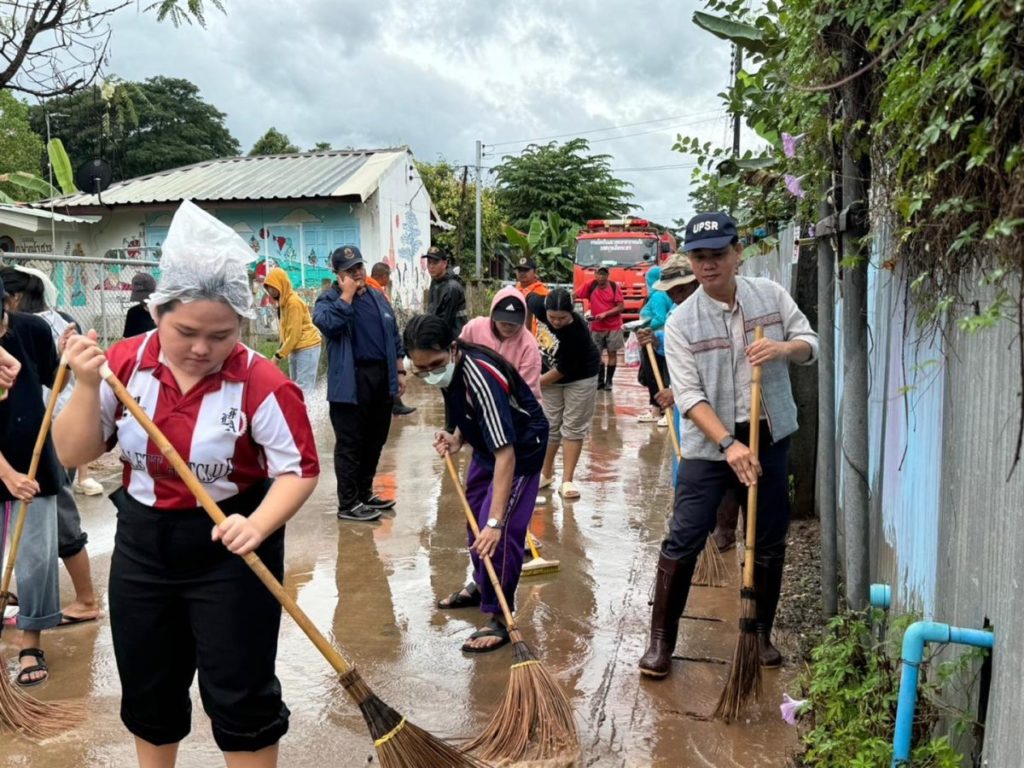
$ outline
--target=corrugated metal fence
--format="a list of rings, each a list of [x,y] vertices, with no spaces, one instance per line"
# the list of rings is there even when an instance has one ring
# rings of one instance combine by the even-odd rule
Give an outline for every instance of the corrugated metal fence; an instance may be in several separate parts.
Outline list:
[[[1024,765],[1024,743],[1018,728],[1024,716],[1024,696],[1019,677],[1024,664],[1024,582],[1024,465],[1011,473],[1022,406],[1022,365],[1016,324],[1009,321],[975,334],[964,333],[951,321],[942,336],[920,330],[905,274],[877,266],[887,262],[890,246],[884,232],[875,239],[869,271],[869,484],[871,496],[871,579],[893,586],[893,611],[918,613],[929,619],[966,627],[994,626],[997,635],[982,764],[995,767]],[[780,238],[780,248],[745,261],[743,273],[770,277],[788,287],[787,251]],[[837,442],[841,440],[843,347],[841,327],[835,332]],[[843,318],[841,289],[835,286],[837,327]],[[983,306],[989,298],[971,281],[973,295]],[[842,476],[838,486],[840,537],[842,533]],[[959,702],[975,711],[976,700]]]

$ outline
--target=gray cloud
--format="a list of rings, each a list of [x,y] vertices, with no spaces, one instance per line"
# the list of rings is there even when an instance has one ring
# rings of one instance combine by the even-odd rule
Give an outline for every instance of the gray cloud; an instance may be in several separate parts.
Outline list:
[[[228,114],[227,124],[245,150],[272,124],[304,148],[324,139],[338,146],[372,147],[408,143],[419,158],[433,160],[441,155],[456,163],[472,163],[476,138],[494,146],[484,164],[493,165],[501,154],[523,148],[514,141],[680,116],[678,120],[586,134],[594,151],[613,155],[612,167],[624,169],[686,164],[693,160],[671,150],[676,132],[693,133],[720,143],[726,135],[717,97],[728,79],[729,46],[692,26],[690,16],[701,5],[693,1],[637,0],[626,11],[599,0],[494,0],[422,0],[413,4],[351,0],[229,0],[227,16],[211,10],[207,30],[157,24],[151,15],[123,11],[114,18],[110,71],[127,80],[161,75],[183,77],[197,83],[205,99]],[[691,213],[687,197],[689,167],[646,172],[622,171],[621,176],[633,184],[637,204],[660,222]]]

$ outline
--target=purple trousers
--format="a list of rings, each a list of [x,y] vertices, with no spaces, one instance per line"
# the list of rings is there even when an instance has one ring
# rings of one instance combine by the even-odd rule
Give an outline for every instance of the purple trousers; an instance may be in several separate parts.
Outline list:
[[[535,506],[540,476],[540,472],[530,475],[514,475],[510,495],[504,518],[505,524],[499,544],[491,559],[510,609],[514,610],[514,599],[523,564],[526,532]],[[466,486],[466,496],[482,531],[490,515],[493,492],[493,471],[483,466],[474,458],[470,463]],[[482,559],[472,551],[471,555],[474,568],[474,580],[481,593],[481,612],[501,615],[501,608]],[[474,538],[467,525],[468,540],[471,544]]]

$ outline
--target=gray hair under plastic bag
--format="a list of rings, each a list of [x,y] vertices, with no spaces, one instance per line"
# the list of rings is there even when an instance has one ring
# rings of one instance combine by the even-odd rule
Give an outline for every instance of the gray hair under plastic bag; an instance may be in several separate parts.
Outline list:
[[[233,229],[204,211],[187,199],[180,206],[174,215],[161,250],[160,275],[156,289],[150,296],[147,303],[151,316],[158,321],[158,308],[174,301],[187,303],[200,300],[220,301],[231,307],[239,316],[251,319],[255,316],[247,266],[254,257],[252,250]]]

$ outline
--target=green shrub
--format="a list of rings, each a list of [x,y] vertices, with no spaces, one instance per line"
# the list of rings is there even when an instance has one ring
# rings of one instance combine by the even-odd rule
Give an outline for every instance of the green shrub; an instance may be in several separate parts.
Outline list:
[[[830,622],[824,640],[812,651],[812,663],[802,682],[803,691],[809,702],[801,718],[801,740],[805,748],[800,764],[809,768],[888,768],[892,759],[892,745],[900,677],[900,644],[905,629],[916,617],[906,616],[895,620],[888,640],[879,642],[874,638],[871,619],[881,620],[883,615],[850,613],[836,617]],[[973,722],[969,714],[938,704],[940,695],[965,679],[981,654],[974,649],[961,654],[956,659],[934,666],[935,682],[931,681],[929,658],[922,662],[911,760],[914,768],[962,768],[962,759],[946,737],[933,735],[941,711],[954,715],[954,731]]]

